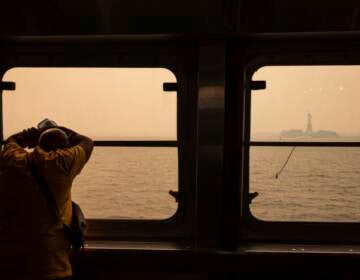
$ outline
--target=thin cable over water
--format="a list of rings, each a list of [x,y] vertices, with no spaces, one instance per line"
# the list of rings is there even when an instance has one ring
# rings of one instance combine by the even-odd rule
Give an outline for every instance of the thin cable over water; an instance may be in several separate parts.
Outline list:
[[[296,146],[294,146],[290,152],[284,164],[280,170],[276,173],[275,178],[276,179],[278,179],[278,177],[282,172],[286,166],[288,162],[291,157],[291,156],[296,148]]]

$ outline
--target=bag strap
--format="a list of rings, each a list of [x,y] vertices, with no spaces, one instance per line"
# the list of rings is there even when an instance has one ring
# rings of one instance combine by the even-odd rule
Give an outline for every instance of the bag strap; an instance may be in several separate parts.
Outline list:
[[[35,180],[40,188],[43,195],[48,204],[49,207],[54,216],[59,220],[61,220],[56,202],[49,188],[45,179],[39,171],[31,154],[27,153],[27,160],[29,168]]]

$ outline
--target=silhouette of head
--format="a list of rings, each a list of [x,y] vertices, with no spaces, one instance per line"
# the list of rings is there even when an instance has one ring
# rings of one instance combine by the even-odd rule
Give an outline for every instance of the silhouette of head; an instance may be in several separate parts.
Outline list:
[[[44,151],[48,152],[52,151],[56,151],[57,149],[61,149],[67,147],[69,144],[69,142],[67,134],[62,130],[58,128],[50,128],[41,133],[38,144]]]

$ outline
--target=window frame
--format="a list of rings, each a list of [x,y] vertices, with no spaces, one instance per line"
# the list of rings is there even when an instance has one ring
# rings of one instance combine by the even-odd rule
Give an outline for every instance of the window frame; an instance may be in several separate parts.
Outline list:
[[[160,238],[192,240],[194,235],[195,189],[196,158],[189,156],[196,153],[195,137],[196,133],[196,105],[188,106],[190,104],[196,104],[196,49],[193,44],[170,36],[83,36],[71,37],[61,36],[44,38],[38,37],[15,37],[0,40],[0,74],[1,78],[9,69],[16,67],[60,67],[113,68],[164,68],[170,70],[176,76],[178,88],[176,92],[168,94],[177,94],[177,140],[173,141],[94,141],[95,146],[178,147],[178,190],[180,197],[176,213],[169,218],[160,220],[138,219],[92,219],[88,219],[89,229],[87,235],[88,240],[105,239],[115,240],[124,239],[152,239]],[[0,121],[2,126],[2,95],[0,91]],[[3,132],[1,125],[0,130],[1,136]]]
[[[265,66],[281,66],[342,65],[360,65],[360,51],[359,34],[341,34],[313,33],[309,34],[276,34],[264,36],[251,36],[244,40],[236,41],[237,50],[242,52],[237,61],[239,66],[235,66],[240,73],[243,71],[243,80],[238,82],[240,103],[238,101],[237,125],[241,130],[237,138],[237,148],[242,154],[238,155],[241,171],[237,182],[240,189],[241,202],[239,203],[240,211],[240,223],[238,223],[238,242],[261,241],[286,242],[304,242],[333,243],[337,242],[350,243],[359,242],[360,223],[340,222],[307,222],[267,221],[259,220],[251,214],[249,202],[249,178],[250,148],[257,146],[303,146],[334,147],[338,146],[345,147],[360,147],[360,142],[320,142],[312,143],[284,141],[278,142],[251,141],[250,129],[251,125],[251,91],[252,77],[256,70]]]

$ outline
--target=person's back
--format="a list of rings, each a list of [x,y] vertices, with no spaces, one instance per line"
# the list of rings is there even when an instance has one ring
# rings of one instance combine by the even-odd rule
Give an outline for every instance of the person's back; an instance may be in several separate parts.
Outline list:
[[[62,128],[64,139],[69,142],[64,143],[61,141],[52,147],[52,132],[43,132],[41,136],[39,131],[32,129],[13,136],[8,139],[0,155],[0,275],[6,279],[60,279],[71,275],[71,268],[69,260],[70,243],[63,231],[63,222],[70,225],[71,219],[71,187],[73,179],[81,170],[89,158],[92,151],[93,144],[90,139],[65,128]],[[40,188],[29,169],[28,162],[29,155],[31,156],[38,169],[43,176],[55,199],[62,221],[55,218]],[[33,152],[29,154],[23,147],[33,147],[39,142]],[[59,131],[53,130],[56,135]]]

